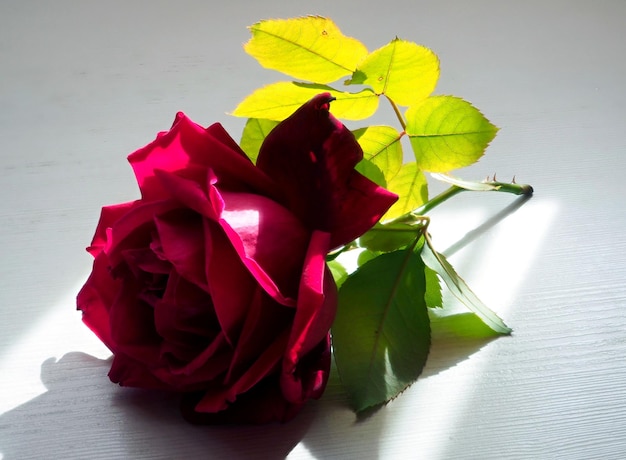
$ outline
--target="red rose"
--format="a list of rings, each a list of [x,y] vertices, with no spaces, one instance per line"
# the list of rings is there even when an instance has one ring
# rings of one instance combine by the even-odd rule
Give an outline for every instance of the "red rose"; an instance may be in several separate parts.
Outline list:
[[[121,385],[183,392],[183,414],[192,421],[209,423],[285,421],[294,416],[307,399],[321,396],[327,381],[330,362],[329,330],[336,311],[336,287],[324,259],[330,249],[351,241],[371,227],[397,198],[353,170],[363,153],[351,133],[328,113],[331,95],[321,93],[270,132],[254,165],[218,123],[203,129],[179,112],[171,129],[128,157],[141,190],[141,200],[104,207],[89,251],[95,258],[92,272],[76,299],[84,321],[115,354],[109,376]]]

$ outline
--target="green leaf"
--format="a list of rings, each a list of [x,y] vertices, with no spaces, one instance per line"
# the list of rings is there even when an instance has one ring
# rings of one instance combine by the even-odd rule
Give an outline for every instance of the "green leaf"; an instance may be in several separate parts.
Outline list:
[[[419,257],[410,249],[383,254],[364,264],[345,281],[339,293],[339,307],[332,329],[334,355],[339,375],[355,410],[360,411],[393,399],[417,378],[426,362],[430,346],[430,330],[429,319],[424,299],[425,286],[424,265]]]
[[[402,166],[403,160],[403,155],[402,146],[400,140],[402,136],[395,128],[388,126],[372,126],[352,131],[364,152],[364,158],[370,161],[377,166],[383,171],[387,182],[396,175]]]
[[[326,262],[332,274],[336,284],[338,289],[348,277],[348,273],[346,269],[340,262],[336,260]]]
[[[262,144],[264,140],[272,129],[278,124],[278,121],[254,118],[249,118],[243,130],[240,145],[242,149],[253,162],[255,162]]]
[[[357,267],[359,267],[365,264],[371,260],[379,256],[382,253],[368,249],[364,249],[364,250],[360,252],[357,258]]]
[[[471,165],[483,155],[485,150],[496,134],[498,129],[485,118],[480,111],[467,102],[459,98],[451,96],[437,96],[428,98],[417,104],[410,107],[406,112],[406,131],[409,137],[416,159],[417,163],[422,170],[434,172],[447,172],[454,169]]]
[[[377,94],[384,94],[397,104],[406,106],[411,105],[429,96],[435,88],[439,77],[439,61],[436,55],[429,49],[411,42],[396,38],[388,44],[369,54],[358,67],[352,78],[345,84],[363,84],[371,86]]]
[[[412,162],[403,164],[397,175],[387,182],[387,189],[399,195],[398,201],[391,207],[383,217],[383,221],[395,218],[405,214],[420,206],[428,200],[428,190],[426,177],[418,168],[416,162]]]
[[[426,286],[425,299],[426,305],[430,308],[442,308],[443,306],[442,290],[441,288],[440,279],[437,273],[429,267],[427,265],[425,268],[425,274]]]
[[[277,82],[258,89],[248,96],[237,106],[232,115],[241,117],[254,118],[260,118],[281,121],[291,115],[296,109],[315,96],[323,92],[328,92],[337,99],[331,103],[331,111],[335,117],[348,120],[357,120],[369,117],[378,109],[378,97],[369,89],[365,89],[357,93],[353,93],[338,91],[331,87],[325,85],[291,82]]]
[[[384,175],[380,168],[372,162],[364,158],[356,165],[355,170],[382,187],[386,187],[386,180]]]
[[[411,243],[420,234],[422,230],[419,226],[406,223],[399,223],[394,222],[385,224],[377,223],[359,238],[359,246],[373,251],[390,252],[403,247]]]
[[[452,266],[443,255],[435,251],[429,238],[427,237],[421,251],[421,256],[425,264],[439,275],[453,295],[472,311],[488,326],[496,332],[503,334],[510,334],[512,330],[492,311],[479,299],[460,276],[456,272]]]
[[[479,339],[491,339],[499,336],[495,331],[487,326],[478,316],[471,312],[450,314],[431,314],[431,326],[433,339],[443,339],[451,337],[458,337],[466,340]]]
[[[360,41],[344,35],[332,20],[318,16],[303,17],[261,21],[249,27],[252,37],[244,46],[245,51],[252,56],[264,67],[278,71],[296,78],[318,83],[329,83],[352,73],[358,64],[369,51]]]

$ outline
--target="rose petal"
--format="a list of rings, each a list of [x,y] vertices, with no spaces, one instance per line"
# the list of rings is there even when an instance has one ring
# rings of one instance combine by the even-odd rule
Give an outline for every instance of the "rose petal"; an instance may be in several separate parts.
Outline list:
[[[262,145],[257,161],[258,168],[264,171],[281,187],[291,210],[310,228],[333,233],[331,240],[334,247],[348,242],[361,234],[353,231],[366,232],[398,198],[394,195],[372,183],[370,187],[364,187],[364,181],[371,182],[353,169],[363,157],[362,150],[351,132],[329,113],[329,104],[333,99],[328,92],[313,98],[271,131]],[[347,219],[344,214],[348,204],[358,204],[351,214],[351,219],[357,219],[351,226],[351,232],[346,232],[343,227]]]
[[[111,227],[130,210],[140,204],[139,201],[135,201],[114,205],[106,206],[101,209],[101,213],[91,245],[86,249],[94,258],[104,249],[107,239],[107,230]]]
[[[122,251],[129,249],[147,247],[150,245],[155,217],[168,212],[181,206],[174,200],[168,200],[162,201],[138,204],[123,215],[107,233],[107,241],[104,250],[107,254],[111,262],[111,266],[115,267],[124,260]]]
[[[111,329],[111,337],[115,345],[114,353],[122,352],[131,358],[148,366],[155,366],[158,361],[160,338],[155,330],[153,308],[139,299],[142,287],[131,277],[126,277],[123,281],[122,286],[109,310]]]
[[[218,320],[227,340],[231,344],[236,343],[256,288],[257,284],[224,234],[222,229],[214,222],[204,220],[206,260],[206,274],[209,290]]]
[[[327,336],[335,316],[337,305],[337,295],[336,286],[331,274],[326,265],[325,258],[330,240],[330,234],[323,232],[315,231],[312,236],[302,275],[295,317],[293,323],[290,338],[284,358],[281,379],[281,387],[286,398],[293,403],[307,399],[303,384],[296,372],[296,368],[301,360],[305,356]]]
[[[274,375],[260,382],[248,392],[238,396],[237,400],[229,405],[225,405],[225,410],[213,413],[195,411],[198,403],[206,392],[189,393],[183,396],[181,403],[181,413],[189,423],[206,425],[221,424],[263,424],[271,422],[286,422],[294,417],[299,411],[302,405],[290,403],[284,400]]]
[[[149,369],[143,362],[136,360],[120,352],[115,354],[108,376],[113,383],[117,383],[123,386],[133,387],[146,389],[163,390],[171,390],[172,388],[170,384],[159,379],[154,375],[153,370]]]
[[[276,337],[275,341],[265,349],[260,352],[258,358],[242,376],[230,386],[224,388],[220,391],[211,391],[206,393],[196,406],[196,410],[200,412],[217,412],[223,410],[227,407],[227,403],[231,403],[237,399],[238,395],[245,393],[270,374],[279,362],[282,352],[286,346],[289,335],[289,330],[284,330],[280,335]]]
[[[348,243],[359,237],[377,223],[384,214],[399,197],[395,194],[379,186],[360,174],[355,172],[351,177],[348,184],[349,191],[342,198],[335,201],[335,224],[332,231],[332,238],[330,244],[331,249]]]
[[[178,274],[202,288],[208,291],[208,286],[205,273],[205,236],[202,218],[198,215],[186,209],[181,209],[158,216],[154,219],[164,257],[171,263]]]
[[[115,345],[111,336],[111,330],[109,314],[110,307],[114,301],[116,294],[121,287],[121,282],[113,279],[110,273],[108,257],[104,253],[100,253],[94,260],[92,272],[85,284],[79,292],[77,296],[77,309],[82,311],[82,317],[83,321],[110,350],[115,351]]]
[[[270,180],[255,167],[239,148],[235,148],[235,143],[218,123],[206,129],[192,122],[182,113],[178,113],[170,131],[159,134],[153,142],[129,155],[128,159],[133,169],[144,200],[160,200],[168,195],[161,182],[155,179],[155,170],[174,172],[187,169],[191,165],[198,165],[213,169],[215,173],[222,181],[238,185],[238,189],[248,189],[271,195],[276,194],[274,186]]]
[[[287,309],[278,305],[258,287],[251,304],[233,354],[230,366],[223,385],[229,385],[233,381],[238,379],[241,375],[256,359],[260,350],[266,349],[285,329],[289,329],[293,314],[293,309]],[[285,350],[276,350],[281,357]]]
[[[220,332],[219,323],[215,314],[212,301],[209,295],[195,284],[190,282],[174,272],[170,275],[163,297],[154,305],[154,320],[156,331],[165,343],[169,345],[168,350],[176,355],[191,354],[185,358],[178,356],[178,358],[187,362],[194,358],[198,351],[207,347]],[[161,345],[162,352],[165,345]]]
[[[262,196],[243,193],[221,192],[225,207],[221,215],[220,224],[257,281],[266,288],[267,292],[279,302],[288,297],[293,298],[297,295],[299,276],[309,238],[309,233],[292,213],[277,203]],[[280,292],[280,298],[274,292],[275,284]],[[271,286],[268,290],[266,285],[271,279]]]
[[[202,184],[198,181],[165,171],[160,170],[156,170],[155,174],[163,186],[166,191],[168,198],[175,198],[182,205],[204,216],[213,220],[217,220],[222,210],[223,205],[219,196],[211,192],[210,183],[216,180],[210,170],[203,171]]]

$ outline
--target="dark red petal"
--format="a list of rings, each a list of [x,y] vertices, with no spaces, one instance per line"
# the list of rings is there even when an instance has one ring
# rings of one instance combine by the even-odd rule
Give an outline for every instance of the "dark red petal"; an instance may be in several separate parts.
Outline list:
[[[271,374],[279,363],[286,345],[288,338],[288,330],[284,330],[281,334],[276,337],[273,343],[261,351],[257,359],[239,379],[221,390],[207,392],[197,404],[196,410],[200,412],[217,412],[226,409],[229,403],[234,402],[240,394],[246,393],[266,377]]]
[[[257,288],[247,316],[233,354],[229,370],[223,384],[228,385],[239,378],[258,357],[260,351],[265,349],[286,329],[290,328],[293,317],[293,309],[277,305],[262,289]],[[284,350],[279,350],[279,354],[283,354]]]
[[[369,230],[398,199],[397,195],[379,186],[355,171],[351,176],[348,185],[349,192],[335,202],[335,219],[330,246],[332,249],[354,240]]]
[[[239,256],[230,243],[219,226],[215,223],[205,220],[205,247],[206,273],[208,284],[216,315],[227,340],[231,344],[235,344],[242,327],[257,286],[256,282],[242,262]]]
[[[84,322],[110,350],[115,351],[116,347],[111,335],[111,330],[109,312],[111,306],[115,300],[118,292],[121,288],[121,282],[113,279],[110,273],[108,257],[103,253],[101,253],[95,258],[92,271],[87,281],[77,295],[77,308],[82,311],[82,318]]]
[[[334,246],[346,243],[360,235],[344,231],[346,204],[358,203],[360,208],[352,211],[351,218],[356,219],[351,228],[363,233],[376,222],[397,199],[395,195],[373,184],[369,187],[364,186],[363,181],[370,182],[353,169],[363,156],[362,150],[351,132],[328,112],[329,104],[333,99],[328,92],[315,97],[301,107],[291,116],[281,123],[268,135],[261,148],[256,165],[280,186],[290,209],[311,229],[318,229],[333,234],[331,240]]]
[[[111,266],[115,267],[124,260],[123,250],[149,247],[152,239],[151,233],[154,228],[154,219],[160,215],[164,214],[180,206],[176,201],[171,200],[148,203],[144,203],[140,202],[125,214],[108,230],[107,237],[107,241],[104,250],[108,255],[111,262]]]
[[[205,236],[203,222],[201,216],[185,209],[181,209],[155,217],[155,223],[164,257],[170,262],[178,274],[187,280],[208,291],[208,286],[205,273]]]
[[[158,348],[161,340],[155,329],[153,308],[141,299],[142,286],[136,281],[127,276],[122,282],[122,286],[115,300],[112,304],[109,313],[111,328],[111,337],[115,345],[115,354],[120,352],[131,358],[148,366],[155,366],[158,361],[159,355]]]
[[[146,389],[163,390],[173,390],[170,384],[159,379],[154,374],[154,369],[150,369],[144,362],[138,361],[122,353],[116,353],[108,375],[111,381],[119,384],[123,386],[133,387]]]
[[[181,401],[181,412],[184,418],[190,423],[202,425],[231,424],[263,424],[273,422],[285,422],[293,418],[301,408],[302,404],[292,404],[285,400],[276,381],[275,376],[270,376],[259,383],[247,393],[241,395],[223,410],[215,413],[199,412],[195,408],[205,393],[200,392],[185,394]]]

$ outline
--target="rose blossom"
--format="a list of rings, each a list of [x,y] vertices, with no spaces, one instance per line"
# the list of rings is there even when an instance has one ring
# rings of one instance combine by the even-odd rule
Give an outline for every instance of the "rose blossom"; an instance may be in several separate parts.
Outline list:
[[[179,112],[171,129],[128,157],[141,191],[141,200],[104,207],[89,251],[95,258],[92,272],[76,299],[85,322],[114,353],[109,379],[121,385],[183,392],[182,412],[190,421],[204,423],[285,421],[294,416],[307,399],[320,397],[325,387],[331,365],[329,332],[337,307],[336,286],[324,259],[329,250],[354,240],[372,226],[397,198],[353,170],[363,153],[351,133],[328,112],[332,97],[327,92],[312,99],[268,134],[255,166],[218,123],[204,129]]]

